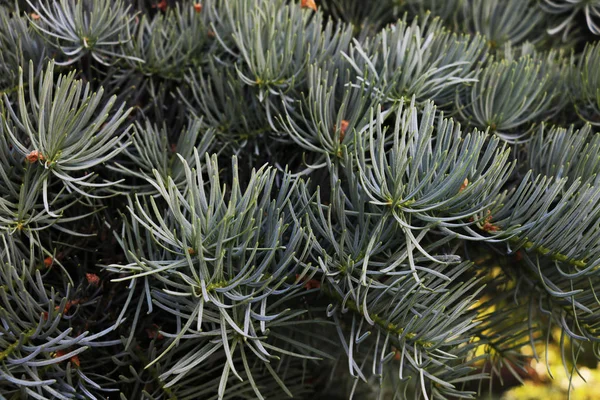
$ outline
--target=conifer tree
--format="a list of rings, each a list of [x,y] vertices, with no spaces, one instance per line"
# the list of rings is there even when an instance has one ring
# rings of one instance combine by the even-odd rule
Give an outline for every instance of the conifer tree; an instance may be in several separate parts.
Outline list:
[[[569,376],[576,376],[582,358],[600,361],[600,137],[600,3],[596,0],[251,0],[3,0],[0,6],[0,399],[263,399],[312,398],[325,393],[344,399],[481,399],[501,384],[528,376],[530,361],[554,343],[552,333],[558,329],[562,361]]]

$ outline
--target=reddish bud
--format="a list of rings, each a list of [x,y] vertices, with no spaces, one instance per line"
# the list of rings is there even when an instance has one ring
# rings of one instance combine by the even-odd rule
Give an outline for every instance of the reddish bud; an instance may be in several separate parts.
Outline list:
[[[340,136],[339,140],[341,144],[342,143],[345,137],[345,134],[349,126],[349,121],[345,120],[342,120],[340,123],[340,129],[339,127],[340,132]],[[337,126],[334,125],[334,129],[337,130]]]
[[[26,156],[26,160],[31,163],[34,163],[38,161],[42,161],[45,159],[43,155],[37,150],[33,150]]]
[[[392,348],[394,352],[394,360],[399,361],[400,361],[401,357],[401,352],[397,349],[394,347],[392,347]]]
[[[98,286],[100,282],[100,278],[95,274],[91,273],[86,273],[86,278],[89,284],[93,285],[94,286]]]
[[[319,288],[321,287],[321,283],[319,280],[313,279],[311,279],[305,283],[304,287],[308,290],[315,288]]]
[[[168,7],[168,5],[167,0],[161,0],[160,2],[153,5],[152,7],[155,8],[159,9],[164,12],[165,12]]]
[[[76,354],[69,359],[72,363],[78,367],[80,367],[80,361],[78,356]],[[68,353],[67,352],[66,350],[59,350],[54,354],[53,358],[58,358],[63,356]]]
[[[497,226],[491,223],[492,217],[491,213],[488,209],[488,216],[485,218],[484,223],[481,229],[487,232],[495,232],[500,230],[500,227]]]
[[[301,0],[301,8],[307,8],[317,11],[317,6],[314,0]]]
[[[319,280],[313,279],[312,279],[305,281],[304,286],[307,290],[309,290],[315,288],[319,288],[321,287],[321,283]],[[296,274],[296,279],[299,279],[301,275],[297,274]]]
[[[68,300],[64,307],[63,314],[65,314],[66,315],[72,306],[75,305],[79,304],[80,301],[77,299],[73,300]],[[56,311],[60,310],[60,306],[56,306],[55,309]]]
[[[49,268],[50,267],[51,267],[54,261],[54,258],[50,256],[48,256],[44,259],[43,263],[44,262],[45,267]]]
[[[147,334],[149,339],[154,339],[161,340],[165,337],[163,335],[159,333],[160,326],[153,324],[152,327],[146,329]]]
[[[349,121],[345,120],[342,120],[340,124],[340,129],[343,134],[345,134],[346,130],[347,130],[349,125]]]
[[[70,361],[78,367],[80,367],[80,361],[78,355],[75,355],[70,358]]]

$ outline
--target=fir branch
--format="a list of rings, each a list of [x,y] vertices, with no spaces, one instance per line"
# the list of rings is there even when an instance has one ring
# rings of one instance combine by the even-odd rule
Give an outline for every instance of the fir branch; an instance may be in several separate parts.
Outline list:
[[[595,67],[600,59],[600,46],[597,44],[587,44],[585,49],[578,62],[571,70],[571,77],[570,81],[572,84],[571,91],[575,104],[575,108],[578,114],[583,120],[596,126],[600,125],[600,74]]]
[[[542,62],[528,56],[524,56],[514,61],[499,60],[482,67],[479,81],[472,85],[463,97],[457,93],[456,100],[459,114],[463,120],[481,129],[486,129],[509,142],[519,141],[531,132],[528,125],[541,119],[550,117],[558,111],[553,107],[555,98],[559,93],[548,73],[542,69]]]
[[[35,12],[36,20],[30,18],[31,25],[41,37],[47,40],[49,45],[54,47],[61,51],[66,59],[58,64],[69,65],[79,61],[82,57],[89,55],[99,63],[108,65],[120,58],[132,58],[125,55],[120,47],[124,43],[130,40],[130,27],[136,16],[129,13],[131,6],[127,6],[120,0],[115,2],[106,0],[78,0],[74,1],[64,0],[48,2],[44,0],[38,0],[35,5],[31,0],[26,1]]]
[[[562,16],[562,20],[555,26],[549,29],[548,32],[554,35],[563,32],[563,40],[569,32],[577,23],[576,17],[583,12],[589,31],[595,35],[600,35],[600,26],[598,20],[600,13],[600,3],[596,0],[542,0],[540,4],[541,8],[546,12],[552,14],[557,14]]]
[[[469,32],[483,35],[492,49],[496,49],[507,43],[517,44],[527,41],[534,42],[539,41],[542,37],[545,15],[537,4],[537,0],[467,0],[463,2],[461,10],[463,15],[461,19],[466,26]]]
[[[57,179],[69,191],[75,192],[83,196],[98,197],[89,192],[89,188],[103,188],[113,183],[93,183],[95,174],[89,170],[109,160],[122,151],[127,146],[128,128],[121,129],[131,110],[125,110],[124,104],[115,112],[111,112],[115,101],[114,97],[103,105],[103,90],[92,94],[89,84],[84,86],[83,82],[75,80],[75,74],[61,75],[54,83],[54,63],[50,62],[42,77],[37,94],[35,88],[34,68],[31,62],[29,72],[29,98],[36,100],[29,103],[26,99],[22,70],[20,75],[18,103],[14,105],[6,95],[3,104],[7,110],[1,117],[4,130],[8,134],[11,144],[19,155],[30,163],[44,168],[36,190],[42,194],[45,212],[56,218],[60,216],[49,207],[55,201],[48,195],[54,179]]]
[[[484,59],[485,44],[480,36],[471,37],[467,35],[458,36],[443,28],[439,19],[430,20],[427,14],[422,21],[414,20],[410,25],[405,18],[400,20],[393,26],[383,30],[374,38],[363,43],[356,41],[345,58],[364,81],[375,80],[374,85],[388,103],[408,102],[414,95],[419,103],[432,99],[439,104],[446,104],[454,95],[454,91],[462,85],[476,82],[477,73],[475,66]]]

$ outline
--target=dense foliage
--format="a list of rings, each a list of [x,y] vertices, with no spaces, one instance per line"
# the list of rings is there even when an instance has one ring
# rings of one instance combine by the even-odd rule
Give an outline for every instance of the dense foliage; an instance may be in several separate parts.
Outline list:
[[[501,384],[530,374],[529,361],[551,345],[560,347],[565,374],[574,377],[580,364],[600,361],[600,133],[600,44],[600,0],[205,0],[200,2],[181,0],[4,0],[0,10],[0,399],[259,399],[310,398],[325,392],[342,398],[439,399],[478,398]]]

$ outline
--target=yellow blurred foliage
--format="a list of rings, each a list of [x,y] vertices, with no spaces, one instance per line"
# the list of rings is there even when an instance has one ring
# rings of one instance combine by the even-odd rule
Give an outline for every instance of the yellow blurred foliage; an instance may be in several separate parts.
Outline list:
[[[540,357],[539,361],[531,360],[531,368],[535,370],[537,377],[536,381],[530,380],[526,380],[523,386],[517,387],[508,391],[502,396],[502,400],[536,400],[540,399],[549,400],[600,400],[600,367],[600,363],[596,369],[591,369],[587,367],[579,367],[580,376],[575,372],[570,382],[570,380],[561,359],[559,346],[554,345],[550,345],[547,353],[548,361],[548,366],[546,364],[544,347],[538,349],[538,353]],[[531,349],[524,349],[524,353],[531,353]],[[550,368],[551,377],[548,372],[548,367]]]

